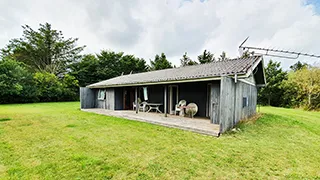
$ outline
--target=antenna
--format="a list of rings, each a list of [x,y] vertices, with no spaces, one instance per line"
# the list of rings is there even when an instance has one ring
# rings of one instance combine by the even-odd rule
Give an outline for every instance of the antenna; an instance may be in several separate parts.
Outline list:
[[[320,55],[311,54],[307,53],[298,52],[285,50],[281,50],[273,48],[264,48],[248,46],[243,46],[246,41],[247,41],[249,37],[248,37],[240,44],[239,48],[239,52],[241,56],[243,52],[253,50],[264,51],[264,53],[253,53],[255,54],[269,56],[281,58],[294,59],[300,58],[298,57],[300,56],[306,56],[314,58],[320,58]],[[275,53],[283,54],[285,55],[271,54],[270,53],[270,52]],[[288,55],[296,55],[294,56],[286,56]]]

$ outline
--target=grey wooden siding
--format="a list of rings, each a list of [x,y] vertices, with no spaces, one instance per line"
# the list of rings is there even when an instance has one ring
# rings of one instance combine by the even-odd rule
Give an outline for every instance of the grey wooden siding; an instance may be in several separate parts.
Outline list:
[[[215,81],[219,83],[219,84],[215,83],[211,85],[211,111],[210,116],[211,122],[215,124],[219,124],[220,122],[219,113],[220,115],[220,86],[220,81]]]
[[[113,88],[102,89],[105,90],[106,90],[105,95],[105,99],[103,100],[99,100],[98,97],[99,89],[94,89],[94,94],[95,108],[100,108],[104,109],[113,110],[115,109],[115,93],[114,88]]]
[[[252,115],[256,113],[257,97],[257,89],[255,86],[242,82],[239,81],[236,85],[236,103],[235,108],[236,106],[235,113],[235,124],[239,122],[240,120],[249,118]],[[248,106],[244,107],[243,106],[243,97],[247,97],[248,99]]]
[[[80,87],[80,107],[81,109],[94,108],[95,106],[95,95],[93,90],[89,88],[84,87]]]
[[[245,119],[256,113],[257,94],[257,90],[255,86],[239,81],[235,84],[234,79],[227,77],[222,77],[221,81],[220,98],[220,132],[224,132],[229,129],[233,127],[237,124],[240,120]],[[248,97],[248,106],[243,107],[243,97]]]
[[[222,77],[221,81],[220,98],[220,132],[223,132],[234,126],[234,121],[233,123],[234,115],[234,90],[235,88],[233,80],[234,82],[234,80],[228,77]]]
[[[112,110],[116,109],[115,108],[115,92],[114,88],[107,88],[106,91],[105,107],[105,109]]]
[[[99,100],[98,97],[99,89],[94,89],[95,98],[94,96],[95,104],[95,108],[100,108],[104,109],[105,107],[105,100]]]

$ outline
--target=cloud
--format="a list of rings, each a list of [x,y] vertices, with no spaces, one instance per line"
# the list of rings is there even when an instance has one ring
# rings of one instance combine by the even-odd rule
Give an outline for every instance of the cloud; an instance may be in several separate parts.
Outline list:
[[[87,9],[88,18],[87,22],[90,30],[96,32],[96,35],[100,37],[103,40],[115,46],[120,47],[129,48],[135,45],[139,39],[142,32],[143,28],[139,19],[135,18],[132,11],[138,8],[134,2],[135,1],[116,1],[108,0],[110,1],[101,0],[90,2]]]
[[[0,5],[0,48],[6,45],[10,39],[20,37],[22,32],[21,25],[27,24],[36,29],[39,23],[50,22],[55,29],[62,30],[66,37],[79,37],[79,45],[87,45],[85,53],[96,53],[103,49],[109,49],[133,54],[146,59],[152,58],[163,51],[174,64],[179,65],[179,59],[186,51],[194,60],[206,48],[218,56],[222,51],[226,51],[229,57],[238,56],[238,46],[246,37],[251,36],[246,45],[265,47],[271,47],[320,54],[319,44],[320,40],[318,33],[320,29],[320,17],[317,10],[319,5],[309,1],[301,0],[285,0],[281,1],[275,0],[258,1],[254,0],[157,0],[150,1],[140,0],[126,0],[122,1],[106,0],[89,1],[83,0],[58,0],[52,1],[30,0],[1,0]],[[283,63],[283,67],[287,68],[298,60],[276,59]],[[311,63],[320,60],[302,57],[299,60]]]

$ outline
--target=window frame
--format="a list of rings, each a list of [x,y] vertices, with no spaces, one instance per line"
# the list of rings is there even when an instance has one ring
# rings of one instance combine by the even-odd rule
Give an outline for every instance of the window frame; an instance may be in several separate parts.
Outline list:
[[[98,100],[105,100],[106,94],[106,90],[104,89],[99,89],[98,94]],[[103,94],[104,95],[101,94],[102,92]],[[101,97],[102,96],[104,97]]]
[[[246,96],[242,98],[242,108],[248,107],[249,105],[248,97]]]

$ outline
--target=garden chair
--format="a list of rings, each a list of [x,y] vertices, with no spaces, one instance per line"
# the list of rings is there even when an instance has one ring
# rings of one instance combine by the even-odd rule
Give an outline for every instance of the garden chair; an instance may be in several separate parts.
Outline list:
[[[133,105],[133,109],[134,111],[137,107],[136,103],[135,102],[134,100]],[[137,99],[139,106],[141,103],[141,99],[139,98]]]
[[[144,112],[148,111],[147,110],[147,102],[143,101],[145,102],[141,102],[141,100],[142,99],[138,98],[138,110]],[[135,103],[135,100],[133,103],[133,109],[134,111],[137,107]]]
[[[175,105],[175,115],[176,115],[178,111],[180,114],[181,110],[182,110],[184,109],[180,107],[185,106],[186,106],[187,103],[186,100],[180,100],[178,104]]]

